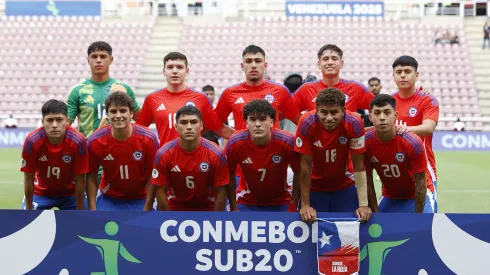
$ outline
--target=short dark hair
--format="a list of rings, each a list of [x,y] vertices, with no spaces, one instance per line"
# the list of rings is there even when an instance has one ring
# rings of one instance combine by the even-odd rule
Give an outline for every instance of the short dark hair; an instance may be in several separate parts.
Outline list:
[[[320,60],[323,54],[326,50],[330,50],[336,52],[339,56],[341,59],[343,56],[343,51],[337,46],[332,44],[328,44],[323,46],[322,46],[318,52],[318,54],[317,55],[319,60]]]
[[[88,47],[87,51],[87,55],[89,55],[94,52],[97,51],[105,51],[110,55],[112,55],[112,48],[110,44],[106,42],[102,41],[96,41],[98,42],[94,42]]]
[[[134,110],[134,103],[133,99],[126,93],[117,91],[119,92],[111,92],[105,101],[105,108],[106,112],[108,112],[111,105],[119,106],[124,107],[128,107],[131,112],[135,111]]]
[[[183,54],[179,52],[170,52],[164,57],[163,61],[165,66],[168,61],[171,60],[182,60],[185,62],[185,66],[188,67],[188,62],[187,57]]]
[[[368,80],[368,84],[372,83],[370,82],[373,81],[378,81],[376,82],[381,83],[380,79],[376,77],[373,77]]]
[[[207,91],[211,91],[215,92],[215,91],[214,87],[210,85],[207,85],[203,87],[202,90],[203,92]]]
[[[415,58],[414,58],[410,56],[404,55],[405,56],[401,56],[395,60],[392,66],[393,69],[398,66],[410,66],[414,68],[415,72],[417,72],[418,67],[418,63]]]
[[[249,53],[253,54],[260,53],[265,57],[265,52],[261,47],[254,45],[249,45],[243,50],[242,57]]]
[[[181,116],[184,115],[196,115],[200,121],[202,121],[202,117],[201,113],[198,108],[193,105],[185,105],[178,110],[175,116],[175,120],[178,121]]]
[[[315,100],[316,104],[317,107],[321,105],[337,106],[344,107],[345,105],[345,96],[343,92],[336,88],[327,88],[322,90],[317,94],[316,101]]]
[[[385,94],[379,94],[374,97],[374,98],[370,103],[370,110],[371,112],[374,106],[378,107],[382,107],[388,105],[390,105],[394,108],[392,109],[396,109],[396,101],[391,95]]]
[[[272,119],[275,123],[276,117],[276,111],[272,105],[267,101],[262,99],[258,100],[254,100],[245,105],[243,111],[244,120],[247,120],[250,115],[257,114],[263,114],[272,118]]]
[[[41,109],[43,119],[46,115],[51,114],[62,114],[66,116],[67,116],[68,110],[66,103],[62,101],[54,99],[51,99],[44,103]]]

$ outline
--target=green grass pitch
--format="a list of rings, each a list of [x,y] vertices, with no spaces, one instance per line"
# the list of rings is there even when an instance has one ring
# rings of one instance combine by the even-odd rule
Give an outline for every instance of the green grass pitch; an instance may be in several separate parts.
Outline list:
[[[490,154],[483,152],[436,152],[436,156],[438,176],[438,192],[439,212],[456,213],[490,213],[490,200],[487,199],[490,194],[490,179],[488,178],[490,170]],[[19,171],[21,162],[21,151],[18,147],[14,149],[0,149],[0,209],[19,209],[23,198],[23,174]],[[375,180],[375,184],[379,190],[380,182]],[[381,194],[378,189],[377,194]]]

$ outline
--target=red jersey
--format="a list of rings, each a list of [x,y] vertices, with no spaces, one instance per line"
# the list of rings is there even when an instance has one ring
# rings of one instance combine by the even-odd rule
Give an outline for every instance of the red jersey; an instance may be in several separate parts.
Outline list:
[[[87,145],[84,136],[71,127],[67,126],[64,140],[61,144],[55,145],[50,144],[46,135],[45,129],[41,127],[28,134],[25,140],[22,153],[22,163],[20,171],[27,173],[35,173],[34,195],[39,196],[60,197],[75,196],[74,176],[88,173],[88,160]]]
[[[244,82],[225,89],[220,97],[217,105],[215,111],[222,121],[226,121],[230,113],[233,113],[235,124],[235,130],[241,130],[246,129],[246,123],[243,116],[243,109],[245,105],[253,100],[260,99],[265,99],[275,108],[277,113],[274,125],[275,128],[280,128],[279,123],[279,113],[282,113],[288,120],[293,120],[298,116],[299,111],[293,101],[289,89],[283,85],[268,81],[264,81],[260,86],[249,86]]]
[[[404,133],[400,135],[396,135],[393,139],[387,142],[383,142],[376,136],[375,129],[372,129],[366,133],[365,143],[366,141],[366,152],[364,161],[366,166],[367,174],[372,174],[373,167],[377,171],[382,183],[382,196],[394,199],[409,199],[414,198],[415,192],[415,181],[412,175],[423,172],[427,172],[427,161],[423,143],[419,137],[412,133]],[[428,190],[434,191],[432,182],[427,173],[426,177]]]
[[[240,179],[237,191],[237,203],[249,205],[268,206],[274,206],[288,204],[291,198],[290,188],[287,183],[287,169],[290,164],[295,173],[299,172],[299,157],[294,151],[294,136],[287,132],[277,129],[272,129],[272,136],[271,141],[268,145],[259,147],[252,142],[249,130],[242,130],[233,134],[227,143],[226,152],[228,162],[231,168],[241,165]]]
[[[295,151],[301,154],[313,156],[311,191],[316,192],[327,192],[336,191],[350,187],[354,185],[354,171],[351,159],[351,154],[362,154],[365,152],[364,139],[364,128],[361,118],[355,113],[347,111],[344,114],[338,127],[333,130],[329,130],[325,129],[314,110],[306,113],[302,116],[298,125],[296,137]]]
[[[159,149],[155,157],[152,183],[161,186],[167,186],[169,191],[169,196],[168,198],[170,210],[187,211],[210,211],[214,210],[215,193],[215,187],[223,186],[229,184],[229,175],[228,166],[225,154],[217,145],[203,138],[200,138],[200,145],[192,152],[185,152],[179,144],[179,139],[172,140]]]
[[[214,131],[219,130],[223,124],[220,119],[213,110],[212,104],[204,93],[195,91],[188,88],[184,91],[176,93],[170,92],[165,88],[150,94],[146,97],[141,111],[137,120],[138,124],[148,127],[152,123],[156,124],[157,131],[161,146],[167,142],[178,137],[178,133],[175,129],[175,116],[177,111],[182,107],[186,105],[193,105],[199,109],[201,113],[204,126],[208,129]]]
[[[99,188],[102,193],[109,197],[122,200],[134,200],[146,198],[147,182],[151,175],[154,157],[158,147],[158,141],[156,135],[149,129],[143,126],[135,124],[130,124],[134,127],[131,137],[124,141],[118,141],[113,137],[111,132],[112,126],[110,125],[96,131],[91,135],[88,141],[88,145],[90,157],[90,164],[89,173],[93,174],[97,174],[100,166],[104,167]]]
[[[421,125],[424,120],[429,119],[434,120],[437,124],[439,116],[439,102],[434,96],[422,94],[419,90],[414,95],[408,98],[401,98],[398,92],[393,95],[396,101],[396,111],[398,111],[398,119],[395,124],[402,124],[408,126],[416,126]],[[432,148],[432,135],[421,138],[425,146],[425,149],[428,160],[428,166],[429,176],[435,183],[437,179],[435,157]]]
[[[332,87],[338,89],[344,93],[346,97],[346,101],[345,106],[348,111],[355,112],[359,109],[369,109],[369,105],[374,96],[369,90],[369,89],[360,82],[340,79],[339,83]],[[319,91],[329,88],[322,80],[314,82],[307,82],[300,86],[293,96],[293,100],[301,111],[306,110],[316,110],[316,98]]]

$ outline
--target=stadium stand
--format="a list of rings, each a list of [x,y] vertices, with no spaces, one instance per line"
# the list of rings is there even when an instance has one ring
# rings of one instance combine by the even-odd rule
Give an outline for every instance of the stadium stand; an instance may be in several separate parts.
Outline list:
[[[258,44],[266,50],[271,78],[280,82],[287,73],[293,71],[318,75],[316,52],[323,44],[332,43],[339,45],[344,51],[345,64],[341,77],[366,83],[371,76],[378,76],[382,81],[385,93],[396,91],[391,74],[391,64],[396,57],[405,54],[413,55],[420,63],[420,84],[431,89],[441,104],[441,118],[475,118],[475,121],[465,121],[467,130],[482,130],[484,125],[478,118],[490,111],[490,83],[485,82],[488,74],[484,62],[489,59],[478,60],[473,40],[479,21],[470,30],[471,41],[467,41],[468,22],[446,26],[460,37],[460,45],[434,45],[434,31],[441,26],[411,21],[392,19],[400,17],[400,7],[407,7],[409,0],[386,1],[384,18],[328,17],[284,17],[285,0],[254,1],[238,1],[239,17],[219,23],[215,19],[208,23],[192,24],[191,20],[174,17],[159,17],[147,23],[127,23],[127,18],[120,20],[92,17],[1,17],[0,22],[1,29],[0,48],[1,63],[0,72],[0,95],[13,100],[0,102],[0,116],[5,117],[12,113],[18,118],[21,126],[35,126],[40,104],[48,98],[64,98],[70,87],[90,74],[86,61],[86,46],[96,40],[105,40],[113,45],[115,60],[110,75],[133,85],[138,102],[142,103],[145,96],[155,90],[164,87],[165,81],[162,75],[162,57],[170,51],[178,50],[188,55],[191,69],[189,84],[197,89],[209,83],[217,88],[218,94],[225,88],[243,80],[243,74],[239,67],[242,48],[249,44]],[[438,130],[452,129],[452,122],[442,119],[438,126]]]
[[[272,78],[280,81],[287,72],[297,71],[303,74],[312,73],[318,75],[316,52],[326,42],[339,45],[344,51],[345,65],[341,77],[366,82],[373,74],[381,79],[386,92],[394,92],[396,88],[392,80],[391,64],[396,57],[405,54],[410,54],[419,60],[420,83],[432,89],[434,94],[441,102],[441,116],[457,117],[480,116],[477,95],[462,25],[455,25],[449,27],[460,36],[460,45],[434,45],[433,34],[438,25],[408,24],[388,19],[342,18],[315,17],[311,18],[258,17],[245,22],[205,25],[186,25],[182,32],[179,49],[189,55],[193,72],[189,83],[198,88],[210,82],[221,90],[234,83],[242,81],[244,75],[239,69],[241,52],[246,44],[257,44],[264,48],[268,56],[269,72]],[[481,129],[482,123],[468,123],[469,129]],[[448,129],[453,126],[441,123],[437,129]]]
[[[38,118],[32,118],[32,115],[38,115],[42,103],[49,98],[64,99],[70,88],[84,78],[89,77],[90,73],[86,58],[86,47],[95,40],[104,40],[112,44],[114,48],[115,61],[111,69],[112,76],[126,82],[132,86],[136,86],[143,66],[144,58],[151,34],[152,23],[143,24],[133,23],[107,23],[96,17],[38,17],[18,16],[14,17],[1,17],[0,22],[0,56],[2,65],[0,71],[0,95],[11,100],[0,102],[0,115],[14,113],[19,119],[19,125],[26,126],[36,126]]]

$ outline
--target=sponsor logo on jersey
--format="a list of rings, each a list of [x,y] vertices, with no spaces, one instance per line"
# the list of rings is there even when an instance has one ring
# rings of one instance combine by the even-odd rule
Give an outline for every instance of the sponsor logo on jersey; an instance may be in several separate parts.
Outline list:
[[[43,161],[42,162],[48,161],[48,160],[46,155],[43,155],[40,159],[39,157],[39,161]]]
[[[72,159],[72,156],[68,155],[63,155],[62,158],[63,162],[67,163],[71,163]]]
[[[277,155],[273,155],[272,157],[272,161],[276,164],[279,164],[280,163],[282,158],[281,156],[276,154]]]
[[[157,109],[155,110],[160,111],[166,110],[166,109],[163,103],[162,104],[161,103]]]
[[[347,103],[350,97],[346,94],[344,94],[345,96],[345,103]]]
[[[405,161],[406,157],[404,153],[400,152],[399,152],[395,154],[395,157],[396,161],[400,162],[400,163]]]
[[[316,101],[316,97],[312,99],[312,102],[315,102]]]
[[[209,169],[209,164],[206,162],[201,162],[199,166],[201,172],[207,172]]]
[[[94,98],[90,95],[88,95],[84,101],[84,103],[93,104],[95,102]]]
[[[244,104],[245,103],[242,97],[240,97],[233,103],[236,104]]]
[[[191,101],[187,102],[186,101],[185,106],[194,106],[195,108],[195,103]]]
[[[373,156],[370,161],[370,162],[375,163],[379,162],[375,156]]]
[[[135,151],[133,154],[133,159],[137,161],[140,161],[142,159],[143,155],[144,154],[140,151]]]
[[[340,144],[344,144],[343,145],[347,144],[348,139],[345,137],[344,136],[340,136],[338,140]]]
[[[302,147],[303,143],[302,139],[299,137],[296,138],[296,143],[297,147]]]
[[[411,107],[408,112],[408,115],[411,117],[415,117],[417,115],[418,111],[415,107]]]
[[[268,94],[263,98],[266,100],[271,104],[274,102],[274,96],[270,94]]]
[[[252,164],[252,160],[249,158],[251,157],[247,157],[246,159],[241,162],[247,164]]]
[[[179,169],[178,165],[174,166],[171,170],[173,172],[181,172],[180,167]]]
[[[111,154],[109,154],[103,159],[106,160],[114,160],[114,159]]]
[[[21,168],[24,168],[26,165],[26,161],[23,159],[22,158],[21,164]]]
[[[322,147],[322,144],[320,140],[317,141],[312,144],[317,147]]]
[[[152,177],[154,178],[158,178],[159,174],[157,169],[153,169],[152,173]]]

